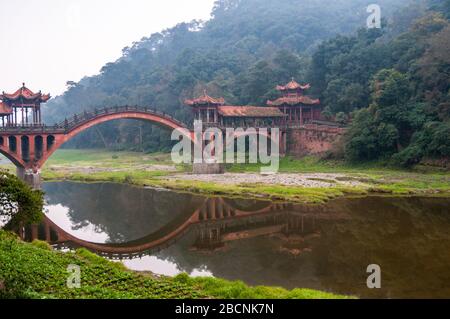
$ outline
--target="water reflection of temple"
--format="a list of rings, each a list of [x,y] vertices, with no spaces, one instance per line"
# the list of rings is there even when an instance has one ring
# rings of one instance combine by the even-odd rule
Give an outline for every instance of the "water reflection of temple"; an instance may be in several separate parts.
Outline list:
[[[238,201],[220,198],[208,198],[190,215],[174,223],[172,222],[140,239],[122,243],[99,244],[79,239],[61,228],[46,217],[40,225],[32,225],[21,228],[18,232],[21,238],[27,241],[31,241],[35,239],[45,240],[58,249],[83,247],[111,259],[130,259],[157,252],[173,244],[188,231],[195,231],[195,240],[191,248],[204,251],[219,249],[225,246],[227,242],[241,240],[254,237],[271,235],[278,236],[284,240],[288,245],[294,243],[301,244],[308,238],[316,238],[320,236],[318,225],[319,219],[341,218],[345,217],[338,214],[321,213],[316,207],[296,204],[265,202],[260,202],[250,207],[242,207]],[[312,249],[307,246],[302,249]]]
[[[287,241],[302,241],[303,238],[312,235],[320,236],[320,232],[316,225],[316,221],[317,217],[313,214],[302,213],[291,210],[282,210],[278,211],[273,211],[269,214],[263,214],[250,216],[244,219],[232,220],[223,220],[216,222],[199,224],[196,230],[196,240],[192,248],[202,250],[213,250],[223,248],[227,242],[262,236],[273,235],[277,235]]]

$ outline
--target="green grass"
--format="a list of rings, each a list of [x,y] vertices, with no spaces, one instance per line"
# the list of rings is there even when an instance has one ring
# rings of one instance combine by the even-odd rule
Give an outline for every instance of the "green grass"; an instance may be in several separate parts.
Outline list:
[[[220,296],[225,299],[333,299],[350,298],[352,297],[339,296],[325,292],[309,289],[302,289],[298,288],[291,290],[287,290],[282,288],[262,286],[251,287],[240,281],[231,282],[226,280],[209,277],[190,277],[186,274],[182,273],[174,278],[179,282],[198,286],[208,294],[214,296]]]
[[[307,156],[299,159],[291,156],[280,158],[279,169],[279,173],[353,173],[357,174],[362,172],[367,174],[376,176],[380,174],[395,173],[424,173],[424,168],[420,167],[421,171],[413,169],[405,169],[389,166],[385,163],[380,161],[375,162],[355,163],[350,163],[340,160],[324,160],[314,156]],[[259,172],[260,170],[261,164],[232,164],[227,166],[227,171],[239,173],[252,172]],[[431,173],[450,175],[450,171],[441,171],[429,168],[428,171]]]
[[[148,154],[136,152],[116,152],[112,151],[91,149],[87,150],[77,149],[59,149],[50,157],[45,166],[45,167],[57,165],[58,166],[69,166],[102,167],[102,166],[114,168],[126,167],[130,167],[130,165],[150,165],[155,164],[168,165],[172,165],[170,154],[164,153],[156,153]]]
[[[261,286],[251,287],[239,281],[234,282],[213,278],[192,278],[184,274],[174,277],[156,276],[129,271],[120,263],[111,262],[84,249],[80,249],[75,252],[59,252],[51,250],[47,244],[38,241],[31,243],[22,242],[13,234],[0,230],[0,298],[91,298],[130,299],[134,298],[159,299],[172,298],[176,299],[213,298],[251,298],[255,299],[266,298],[272,299],[277,298],[348,298],[344,296],[307,289],[296,289],[289,291],[282,288]],[[72,289],[67,287],[66,282],[69,274],[67,270],[68,265],[79,265],[81,272],[81,287]]]

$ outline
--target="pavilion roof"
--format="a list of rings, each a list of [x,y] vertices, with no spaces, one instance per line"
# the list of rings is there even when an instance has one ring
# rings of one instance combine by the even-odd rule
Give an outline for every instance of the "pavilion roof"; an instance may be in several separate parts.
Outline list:
[[[227,105],[225,106],[218,106],[218,113],[225,117],[282,117],[287,116],[276,107],[254,106],[235,106]]]
[[[3,92],[0,96],[0,98],[4,101],[2,102],[9,101],[16,101],[21,99],[29,101],[40,102],[47,102],[50,98],[50,94],[42,94],[41,91],[35,93],[26,87],[24,83],[23,83],[22,87],[13,93],[7,93]]]
[[[12,112],[12,108],[10,107],[6,104],[2,102],[0,102],[0,115],[4,115],[11,114]]]
[[[302,89],[300,90],[305,90],[310,88],[311,87],[310,84],[301,85],[292,78],[292,79],[290,82],[283,86],[278,85],[276,88],[278,91],[297,90]]]
[[[194,99],[189,99],[185,100],[185,104],[190,106],[203,105],[223,105],[226,101],[222,98],[214,98],[208,95],[205,90],[203,94],[199,97]]]
[[[316,105],[320,104],[320,100],[318,99],[313,99],[307,96],[288,96],[279,98],[273,101],[267,101],[267,105],[269,106],[273,106],[290,105],[290,106],[302,104],[309,105]]]

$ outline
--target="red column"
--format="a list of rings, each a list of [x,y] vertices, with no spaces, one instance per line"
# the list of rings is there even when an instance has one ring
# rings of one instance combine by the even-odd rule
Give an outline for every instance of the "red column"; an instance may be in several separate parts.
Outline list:
[[[22,143],[21,136],[15,136],[16,140],[16,153],[18,157],[18,158],[22,159]]]
[[[44,135],[42,137],[42,147],[43,149],[42,154],[43,159],[44,157],[44,156],[47,152],[47,137],[48,136]]]
[[[30,162],[33,162],[35,158],[35,137],[33,136],[28,136],[29,142],[29,152]]]

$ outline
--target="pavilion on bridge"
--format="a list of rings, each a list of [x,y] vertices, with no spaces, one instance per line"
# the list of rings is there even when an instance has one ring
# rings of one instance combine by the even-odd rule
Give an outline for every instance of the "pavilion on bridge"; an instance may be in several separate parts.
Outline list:
[[[0,116],[1,120],[0,125],[4,127],[6,126],[10,127],[23,126],[42,126],[41,107],[41,103],[47,102],[50,98],[50,94],[42,94],[41,91],[34,93],[30,89],[26,88],[24,83],[16,92],[10,94],[3,92],[0,95]]]
[[[288,126],[292,126],[309,124],[322,120],[322,110],[319,99],[314,99],[304,94],[306,90],[310,89],[310,84],[301,85],[293,79],[289,83],[283,86],[279,85],[275,88],[283,95],[281,97],[273,101],[267,101],[267,105],[273,107],[277,107],[282,113],[286,115],[286,123]]]
[[[287,126],[292,127],[315,123],[319,121],[323,121],[322,110],[319,99],[313,99],[303,93],[310,88],[310,84],[302,85],[293,80],[284,86],[277,85],[276,89],[282,93],[281,97],[273,101],[267,101],[267,106],[244,106],[226,105],[224,98],[213,98],[204,92],[202,96],[184,102],[193,108],[195,119],[200,120],[206,125],[213,125],[225,127],[260,127]]]
[[[285,120],[285,114],[275,107],[247,106],[238,106],[226,104],[224,98],[215,98],[211,97],[204,91],[203,95],[197,98],[190,100],[185,100],[185,104],[191,106],[196,120],[201,120],[205,126],[236,127],[269,127],[280,126]]]

